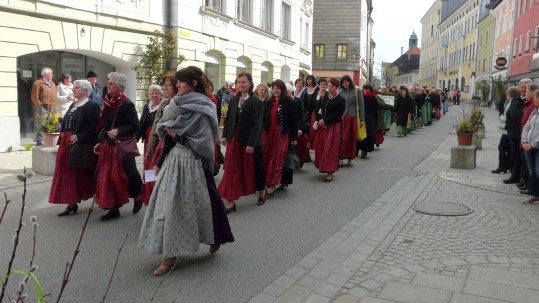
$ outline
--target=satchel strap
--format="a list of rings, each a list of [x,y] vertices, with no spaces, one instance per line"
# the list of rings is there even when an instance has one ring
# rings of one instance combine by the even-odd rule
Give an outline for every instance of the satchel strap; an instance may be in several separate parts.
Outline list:
[[[114,116],[113,121],[111,126],[111,130],[115,128],[115,126],[117,115],[122,104],[123,104],[124,100],[122,100],[119,105]]]
[[[80,127],[82,118],[82,114],[79,113],[79,115],[76,126],[75,127],[74,133],[75,135],[78,131]],[[74,103],[70,106],[69,111],[70,112],[71,112],[75,104]],[[81,107],[81,113],[82,111],[82,105]]]

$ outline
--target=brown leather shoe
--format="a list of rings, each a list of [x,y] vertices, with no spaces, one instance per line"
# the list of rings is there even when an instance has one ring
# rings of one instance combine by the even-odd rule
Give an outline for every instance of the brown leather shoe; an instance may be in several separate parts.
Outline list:
[[[219,244],[214,244],[210,245],[209,253],[213,255],[214,254],[219,250],[221,245]]]

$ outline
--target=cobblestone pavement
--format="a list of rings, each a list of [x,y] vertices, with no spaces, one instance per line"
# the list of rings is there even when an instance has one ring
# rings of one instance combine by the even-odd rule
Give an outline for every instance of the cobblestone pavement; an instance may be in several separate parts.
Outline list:
[[[253,303],[262,302],[285,302],[388,303],[395,302],[424,303],[447,302],[456,303],[539,302],[539,205],[526,205],[519,202],[526,197],[519,194],[514,185],[505,185],[501,181],[508,176],[489,173],[497,166],[497,116],[495,110],[485,109],[487,130],[482,150],[477,151],[477,167],[473,170],[449,169],[450,148],[456,144],[455,135],[449,136],[439,148],[414,169],[417,175],[403,173],[403,177],[360,214],[249,301]],[[471,214],[463,216],[433,216],[417,212],[410,207],[417,202],[451,202],[463,204],[473,209]]]

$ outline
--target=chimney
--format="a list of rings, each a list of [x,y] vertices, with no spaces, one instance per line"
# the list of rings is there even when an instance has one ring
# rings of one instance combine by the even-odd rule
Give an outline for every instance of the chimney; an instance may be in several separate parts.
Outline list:
[[[401,47],[401,57],[403,54],[403,47]]]

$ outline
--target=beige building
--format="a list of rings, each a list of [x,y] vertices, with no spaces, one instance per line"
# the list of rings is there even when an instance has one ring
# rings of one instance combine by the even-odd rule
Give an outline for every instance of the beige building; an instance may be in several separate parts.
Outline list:
[[[421,45],[421,52],[419,72],[419,85],[422,87],[442,87],[441,83],[437,83],[439,46],[439,36],[438,25],[440,21],[441,4],[441,0],[436,0],[422,18],[421,21],[422,26]]]
[[[128,78],[126,93],[133,100],[140,100],[134,68],[140,59],[140,55],[154,31],[171,28],[177,33],[179,53],[187,58],[183,65],[196,65],[206,70],[217,89],[227,80],[233,80],[239,71],[251,71],[256,84],[276,79],[293,80],[311,73],[312,15],[312,0],[200,0],[196,1],[140,0],[93,1],[79,0],[0,0],[0,28],[2,33],[0,65],[0,128],[6,130],[0,138],[0,153],[10,146],[17,148],[23,143],[29,142],[34,135],[33,108],[29,97],[31,84],[38,78],[43,67],[53,68],[55,80],[64,72],[72,73],[73,79],[82,79],[90,69],[99,75],[98,82],[103,88],[107,73],[113,71],[125,73]]]
[[[475,69],[475,60],[477,53],[477,37],[480,0],[467,0],[453,1],[443,0],[442,4],[440,24],[440,46],[438,64],[438,86],[447,88],[451,91],[456,88],[461,92],[461,98],[466,99],[471,98],[475,83],[472,76]]]

